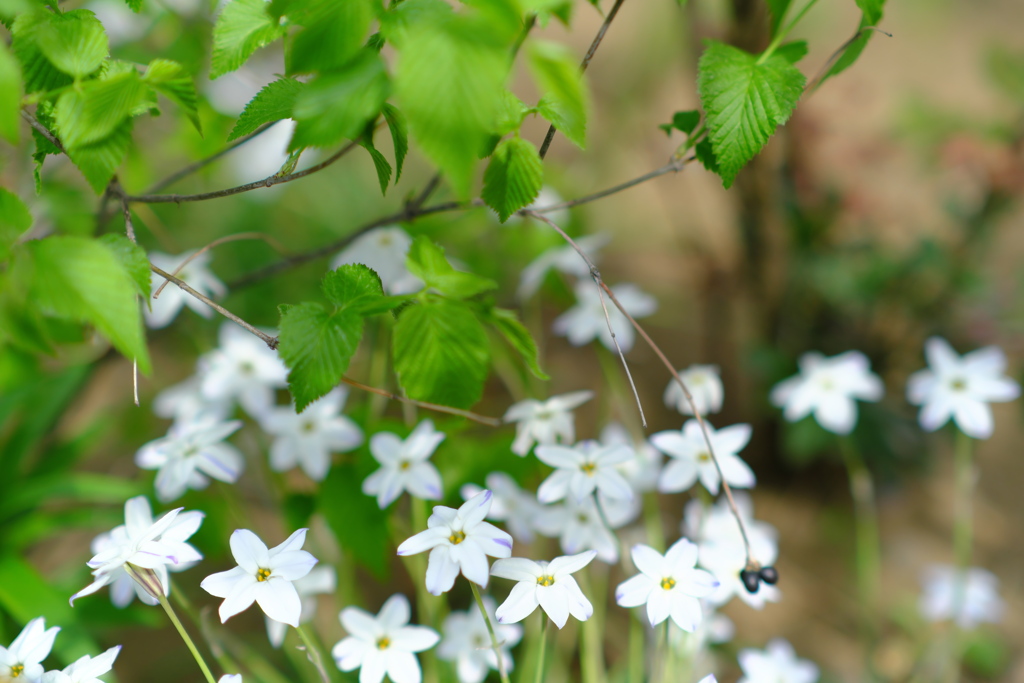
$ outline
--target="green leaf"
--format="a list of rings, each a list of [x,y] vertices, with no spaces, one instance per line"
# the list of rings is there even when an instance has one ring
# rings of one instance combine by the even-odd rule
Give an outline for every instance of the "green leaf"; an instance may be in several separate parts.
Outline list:
[[[295,305],[281,307],[279,354],[290,370],[288,377],[289,389],[295,401],[297,410],[301,412],[311,403],[329,392],[336,386],[345,372],[358,346],[363,330],[363,319],[357,312],[345,309],[330,313],[320,304],[308,302]]]
[[[538,41],[530,45],[529,66],[543,96],[538,105],[539,112],[574,144],[581,148],[585,147],[587,116],[589,105],[589,93],[583,80],[575,57],[564,46],[554,43]]]
[[[807,41],[794,41],[782,44],[775,50],[775,54],[782,57],[791,64],[795,64],[802,60],[808,53],[808,46]]]
[[[9,257],[11,248],[21,236],[31,227],[32,217],[28,209],[18,196],[1,187],[0,188],[0,261],[5,261]]]
[[[676,112],[671,123],[658,125],[660,128],[670,135],[673,129],[678,130],[689,136],[696,128],[700,121],[702,114],[697,110]]]
[[[262,125],[291,117],[298,96],[305,86],[302,82],[289,78],[282,78],[263,87],[246,106],[227,139],[231,141],[254,132]]]
[[[497,126],[494,132],[500,137],[502,137],[514,131],[518,131],[525,117],[530,110],[519,98],[507,89],[503,91],[500,106],[497,117]]]
[[[173,102],[183,110],[198,132],[202,133],[201,123],[198,116],[198,97],[193,80],[181,64],[170,60],[162,59],[155,59],[150,62],[142,81]]]
[[[866,28],[876,26],[881,20],[883,15],[884,0],[857,0],[857,4],[863,13],[858,29],[858,37],[850,43],[829,70],[818,82],[817,87],[821,86],[824,81],[838,74],[852,66],[866,47],[874,32]]]
[[[515,311],[499,308],[493,308],[490,312],[488,321],[521,356],[534,376],[542,380],[551,379],[542,369],[539,364],[537,347],[529,332],[519,319]]]
[[[993,83],[1005,94],[1019,103],[1024,104],[1024,52],[1014,52],[1003,46],[997,46],[991,50],[987,57],[986,64],[988,74]]]
[[[799,70],[779,55],[773,55],[762,62],[755,56],[734,47],[712,40],[699,60],[698,87],[705,112],[709,136],[724,186],[729,188],[740,169],[761,150],[775,130],[788,119],[801,95],[805,79]]]
[[[109,248],[132,279],[136,286],[136,290],[145,302],[149,299],[152,281],[150,263],[145,251],[138,244],[133,242],[124,235],[111,233],[101,236],[98,240]]]
[[[498,145],[485,172],[482,197],[488,205],[498,213],[500,221],[504,223],[512,214],[534,201],[541,190],[543,178],[543,164],[536,148],[532,143],[518,137],[512,137]]]
[[[25,245],[31,257],[33,270],[30,293],[35,302],[44,313],[92,324],[126,357],[136,359],[141,370],[148,375],[150,364],[135,293],[137,285],[110,248],[98,241],[80,237],[58,236],[30,242]]]
[[[71,151],[106,138],[122,125],[146,100],[148,91],[136,72],[130,71],[107,79],[89,81],[76,88],[65,91],[56,102],[55,121],[58,135],[65,148]]]
[[[395,183],[399,182],[408,148],[408,131],[405,117],[398,109],[389,103],[385,103],[381,110],[391,133],[396,161],[396,168]]]
[[[48,60],[59,70],[76,78],[82,78],[96,71],[108,54],[109,48],[106,34],[101,23],[90,10],[80,9],[51,15],[49,21],[40,25],[35,36],[39,48]]]
[[[294,117],[297,122],[289,150],[310,146],[331,146],[345,139],[357,139],[368,124],[378,115],[388,94],[389,86],[383,63],[378,55],[371,50],[366,50],[342,71],[318,76],[298,95],[294,107]]]
[[[771,37],[775,37],[782,21],[791,3],[791,0],[765,0],[769,10],[771,20],[770,27],[770,33]]]
[[[408,396],[414,399],[467,409],[480,399],[489,366],[489,352],[487,336],[481,323],[466,305],[454,301],[438,300],[411,305],[402,310],[395,325],[392,350],[394,367],[400,384]]]
[[[298,20],[305,28],[296,34],[286,54],[286,68],[289,75],[301,73],[321,72],[340,69],[361,50],[373,16],[373,6],[366,0],[314,0]]]
[[[133,12],[138,13],[141,11],[143,0],[125,0],[126,3]]]
[[[360,145],[368,151],[374,164],[378,179],[381,189],[382,195],[386,195],[387,188],[392,174],[392,167],[383,154],[374,147],[371,136],[367,135],[361,140]]]
[[[720,174],[719,167],[709,138],[705,137],[694,146],[694,152],[697,159],[707,170],[716,174]]]
[[[497,284],[493,281],[470,273],[455,270],[446,259],[443,249],[421,234],[415,238],[407,256],[407,267],[410,272],[424,281],[427,287],[435,289],[446,296],[457,299],[464,299],[495,288]]]
[[[341,310],[347,310],[362,314],[381,312],[386,309],[380,309],[381,299],[385,298],[380,278],[375,271],[363,264],[345,264],[325,275],[321,287],[327,299]]]
[[[69,158],[79,168],[94,191],[98,195],[102,193],[127,154],[131,141],[132,120],[128,119],[123,122],[119,128],[104,139],[68,151]]]
[[[17,60],[8,48],[6,44],[0,41],[0,92],[4,93],[4,97],[0,99],[0,135],[13,145],[18,145],[20,135],[19,122],[20,101],[24,91],[20,67]]]
[[[269,14],[265,0],[230,0],[218,16],[213,31],[213,45],[210,78],[215,79],[242,66],[256,50],[276,40],[284,35],[285,30],[275,18]]]
[[[350,552],[356,561],[367,568],[381,581],[387,577],[394,552],[389,540],[392,536],[389,526],[389,516],[382,513],[378,508],[375,498],[364,494],[361,489],[362,481],[373,471],[368,469],[360,470],[354,465],[347,463],[333,466],[326,479],[320,484],[318,508],[337,539],[339,546]]]
[[[43,53],[38,44],[36,38],[39,31],[48,26],[51,20],[52,14],[42,9],[37,9],[17,16],[11,28],[12,37],[11,50],[21,65],[26,93],[43,92],[63,87],[71,83],[73,79],[56,68]]]
[[[863,18],[867,25],[875,25],[882,19],[885,0],[856,0],[856,4],[861,10],[863,14]]]

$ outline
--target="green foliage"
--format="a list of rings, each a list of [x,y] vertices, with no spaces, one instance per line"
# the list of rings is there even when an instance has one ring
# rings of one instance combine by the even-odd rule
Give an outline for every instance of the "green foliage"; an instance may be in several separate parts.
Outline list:
[[[793,41],[781,45],[775,50],[775,54],[782,57],[791,64],[795,64],[802,60],[808,53],[808,46],[806,41]]]
[[[701,118],[700,112],[696,110],[676,112],[673,116],[672,122],[665,124],[660,124],[659,128],[664,131],[667,135],[671,134],[672,130],[678,130],[682,132],[687,136],[691,135],[699,123]]]
[[[105,79],[89,81],[76,88],[65,91],[56,102],[55,119],[58,136],[67,150],[72,151],[100,141],[114,133],[137,109],[147,101],[148,89],[134,70]]]
[[[386,195],[387,188],[392,174],[392,167],[383,154],[377,150],[373,143],[372,128],[365,134],[359,144],[368,151],[374,164],[382,194]]]
[[[403,169],[404,161],[408,151],[408,130],[406,120],[403,114],[395,106],[385,103],[382,108],[382,113],[388,125],[392,138],[396,163],[395,184],[399,181]]]
[[[531,44],[529,54],[530,69],[543,95],[538,105],[539,113],[581,149],[585,147],[589,100],[589,92],[579,70],[576,60],[563,46],[549,42],[539,41]]]
[[[143,0],[125,0],[130,9],[134,12],[138,13],[141,11]]]
[[[0,41],[0,92],[5,93],[4,97],[0,99],[0,135],[13,145],[17,145],[20,137],[19,127],[20,115],[19,117],[20,101],[23,91],[21,69],[17,60],[5,44]]]
[[[407,267],[410,272],[424,281],[427,287],[453,299],[466,299],[495,288],[498,284],[491,280],[469,273],[455,270],[448,261],[442,248],[435,244],[426,237],[421,235],[416,238],[410,248],[407,259]]]
[[[1002,92],[1020,104],[1024,105],[1024,52],[1014,52],[1005,47],[996,47],[990,51],[986,61],[987,71],[994,84],[999,87]]]
[[[136,292],[141,296],[143,300],[148,302],[150,296],[152,283],[150,263],[145,251],[137,243],[133,242],[124,235],[111,233],[101,236],[98,240],[109,248],[117,258],[136,286]]]
[[[218,16],[213,31],[213,47],[211,63],[210,78],[215,79],[224,74],[238,69],[258,49],[276,40],[284,35],[284,29],[268,11],[268,6],[265,0],[230,0]]]
[[[72,78],[58,69],[44,54],[37,43],[37,36],[51,21],[52,14],[40,8],[24,13],[17,16],[11,27],[12,40],[11,50],[20,63],[24,81],[25,91],[31,93],[53,90],[64,86],[72,82]]]
[[[543,165],[536,148],[532,143],[516,136],[500,143],[495,150],[485,173],[482,197],[488,205],[498,213],[501,222],[505,222],[512,214],[531,203],[538,196],[543,180]]]
[[[286,53],[287,74],[323,72],[342,68],[361,48],[373,17],[373,8],[370,0],[313,0],[305,10],[289,18],[306,27],[294,36]]]
[[[85,77],[95,72],[108,54],[108,40],[102,25],[91,11],[81,9],[60,13],[50,14],[48,21],[40,22],[35,34],[35,40],[41,52],[57,69],[77,79]]]
[[[378,509],[375,499],[361,492],[361,483],[370,471],[361,471],[350,463],[334,465],[320,486],[317,508],[323,515],[341,547],[353,555],[355,559],[381,579],[387,578],[389,564],[394,552],[389,541],[388,517]]]
[[[526,328],[519,319],[515,311],[501,308],[492,308],[488,313],[487,320],[520,355],[533,375],[542,380],[547,380],[551,378],[539,366],[538,352],[536,344]]]
[[[198,115],[198,98],[193,80],[179,63],[164,59],[155,59],[150,62],[144,75],[142,81],[173,102],[182,109],[198,132],[202,132],[201,124]]]
[[[711,41],[699,62],[698,88],[706,115],[710,141],[724,186],[730,187],[738,171],[760,151],[778,126],[787,121],[802,93],[805,78],[785,57],[777,55],[762,59],[729,45]]]
[[[766,0],[766,4],[769,10],[771,20],[770,25],[770,30],[772,38],[776,36],[787,11],[791,3],[791,0]]]
[[[304,88],[306,84],[291,78],[283,78],[272,82],[262,88],[257,94],[246,106],[227,139],[229,141],[251,134],[264,124],[291,117],[297,97]]]
[[[876,26],[882,19],[885,0],[857,0],[857,4],[862,12],[862,17],[858,27],[858,33],[856,38],[848,44],[843,53],[821,79],[818,84],[819,87],[827,79],[840,73],[853,65],[866,47],[874,32],[866,28]]]
[[[131,144],[132,123],[130,119],[125,121],[109,135],[101,140],[72,149],[67,149],[67,153],[72,162],[80,169],[89,184],[97,195],[102,193],[125,157]]]
[[[32,217],[24,203],[14,194],[0,186],[0,261],[5,261],[10,255],[11,248],[20,237],[31,227]]]

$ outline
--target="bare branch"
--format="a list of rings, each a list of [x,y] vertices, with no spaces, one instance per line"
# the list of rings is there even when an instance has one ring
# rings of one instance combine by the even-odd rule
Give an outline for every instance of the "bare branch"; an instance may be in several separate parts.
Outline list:
[[[818,86],[829,70],[836,61],[845,51],[849,47],[867,31],[875,31],[888,37],[893,38],[892,34],[874,26],[868,26],[859,29],[832,54],[811,80],[807,82],[803,92],[807,93],[815,91]]]
[[[344,376],[340,379],[345,384],[397,401],[429,410],[459,416],[492,427],[498,427],[504,424],[502,419],[480,415],[472,412],[438,404],[416,400],[381,389],[363,384]]]
[[[619,185],[579,198],[543,207],[533,208],[530,212],[537,213],[546,213],[587,203],[612,195],[666,174],[681,171],[689,162],[694,161],[694,156],[686,159],[674,159],[664,166],[655,170]]]
[[[22,117],[29,123],[31,127],[55,146],[63,153],[67,153],[61,142],[41,123],[34,117],[23,109],[20,112]]]
[[[233,241],[246,240],[260,240],[265,242],[281,255],[287,255],[287,249],[279,242],[275,239],[267,235],[261,233],[247,232],[226,236],[215,240],[193,253],[180,264],[172,271],[171,275],[177,276],[191,261],[207,251],[221,244]],[[151,297],[157,299],[169,281],[165,280],[156,290]]]
[[[146,194],[154,194],[212,163],[251,140],[265,132],[277,122],[272,122],[262,126],[250,134],[236,140],[226,147],[203,159],[188,165],[166,177],[149,188]]]

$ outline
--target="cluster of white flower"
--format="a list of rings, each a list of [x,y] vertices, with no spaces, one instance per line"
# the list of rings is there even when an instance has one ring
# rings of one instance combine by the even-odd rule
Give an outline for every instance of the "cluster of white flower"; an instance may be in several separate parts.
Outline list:
[[[9,647],[0,647],[0,680],[6,681],[23,680],[29,683],[103,683],[97,678],[110,671],[121,649],[120,645],[113,647],[96,657],[85,655],[61,670],[45,671],[42,663],[49,655],[61,627],[46,628],[44,618],[38,617],[28,622]]]

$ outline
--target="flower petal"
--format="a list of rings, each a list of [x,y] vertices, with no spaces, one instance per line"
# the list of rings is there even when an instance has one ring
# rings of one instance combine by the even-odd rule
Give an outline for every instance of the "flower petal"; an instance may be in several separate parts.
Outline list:
[[[238,529],[232,533],[229,543],[234,558],[238,565],[254,576],[260,568],[267,568],[270,562],[269,550],[256,534],[246,529]]]
[[[541,565],[535,561],[527,558],[515,557],[516,558],[500,559],[493,563],[491,570],[491,575],[497,577],[523,582],[536,582],[536,580],[543,572]]]
[[[459,573],[460,566],[452,557],[449,545],[442,545],[435,548],[430,552],[426,574],[426,585],[428,592],[436,596],[448,591],[453,587],[455,580]],[[483,561],[486,565],[486,557]]]
[[[623,607],[628,608],[636,607],[646,603],[655,585],[654,581],[643,574],[638,574],[623,582],[616,588],[615,596],[618,604]]]
[[[284,579],[272,577],[266,581],[257,584],[255,595],[256,601],[267,616],[276,621],[288,624],[294,627],[298,627],[302,609],[301,600],[293,583]]]
[[[597,553],[593,550],[589,550],[581,553],[569,556],[561,556],[556,558],[550,562],[547,568],[547,572],[557,577],[566,576],[580,570],[589,564],[593,560]]]
[[[504,624],[509,624],[521,621],[534,612],[539,605],[536,594],[536,579],[531,577],[529,581],[523,581],[515,585],[507,598],[496,610],[495,615],[498,622]]]

